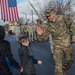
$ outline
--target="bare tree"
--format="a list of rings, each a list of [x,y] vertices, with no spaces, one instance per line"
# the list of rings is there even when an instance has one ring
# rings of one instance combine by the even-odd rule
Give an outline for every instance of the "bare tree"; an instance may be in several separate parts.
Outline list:
[[[74,16],[75,11],[74,13],[73,8],[75,5],[75,4],[74,0],[50,0],[50,1],[47,6],[46,4],[45,6],[41,12],[40,13],[44,14],[45,15],[46,8],[47,9],[53,9],[58,12],[57,13],[57,14],[68,15]],[[42,13],[42,12],[43,12],[44,13]]]

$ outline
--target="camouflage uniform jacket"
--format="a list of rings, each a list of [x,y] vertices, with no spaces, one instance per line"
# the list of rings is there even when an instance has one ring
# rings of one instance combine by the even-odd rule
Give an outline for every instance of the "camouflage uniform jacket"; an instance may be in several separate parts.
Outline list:
[[[48,24],[43,27],[44,33],[42,36],[41,34],[39,38],[41,42],[42,41],[49,39],[47,38],[49,38],[49,34],[53,35],[52,36],[53,42],[54,44],[59,46],[59,45],[63,46],[61,45],[70,45],[70,38],[68,26],[69,27],[73,26],[72,25],[72,20],[67,18],[68,17],[66,17],[62,15],[57,15],[55,21],[56,22],[48,22]]]

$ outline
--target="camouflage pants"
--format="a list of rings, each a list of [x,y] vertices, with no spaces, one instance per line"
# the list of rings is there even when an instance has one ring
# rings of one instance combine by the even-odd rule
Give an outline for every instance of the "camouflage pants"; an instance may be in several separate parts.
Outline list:
[[[54,47],[54,51],[53,56],[55,63],[55,75],[65,75],[65,72],[64,71],[70,68],[73,62],[73,54],[71,46],[65,47],[67,46],[61,46],[55,45]],[[64,64],[62,64],[62,58],[64,54]]]

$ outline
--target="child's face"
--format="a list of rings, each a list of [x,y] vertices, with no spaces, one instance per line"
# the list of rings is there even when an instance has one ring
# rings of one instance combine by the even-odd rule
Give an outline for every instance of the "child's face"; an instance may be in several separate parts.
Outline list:
[[[22,43],[23,46],[28,46],[29,44],[29,40],[27,39],[26,41],[25,39]]]

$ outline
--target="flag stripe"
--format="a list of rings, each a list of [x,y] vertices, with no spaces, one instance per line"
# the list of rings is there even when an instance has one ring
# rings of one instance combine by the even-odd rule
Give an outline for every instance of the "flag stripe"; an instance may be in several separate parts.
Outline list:
[[[14,19],[19,20],[18,11],[16,6],[15,8],[15,14],[16,18]]]
[[[1,16],[2,14],[1,19],[2,19],[6,21],[18,21],[19,19],[17,6],[13,5],[13,7],[8,5],[9,4],[7,3],[12,1],[6,0],[0,0],[1,2],[1,7],[0,5],[1,9]],[[13,4],[17,4],[15,3],[13,3]],[[10,4],[12,4],[10,3],[8,3]],[[16,2],[16,1],[15,0],[15,2]]]
[[[14,17],[15,15],[13,15],[14,14],[14,8],[10,8],[13,9],[11,10],[12,11],[12,20],[14,20]],[[13,10],[13,11],[12,10]]]
[[[12,8],[9,8],[10,15],[10,19],[12,22]]]
[[[16,7],[14,7],[14,12],[13,13],[15,17],[14,19],[17,20],[16,17],[16,13],[17,15],[16,11]]]
[[[5,15],[6,11],[5,6],[5,0],[3,0],[2,4],[4,5],[2,5],[3,11],[2,9],[2,14],[5,14],[3,15],[2,15],[4,20],[6,20]]]
[[[18,8],[16,6],[16,17],[18,22],[19,18],[19,17],[17,13],[18,13],[18,9],[17,11]]]
[[[2,0],[1,1],[1,18],[2,20],[4,15],[3,14],[3,4]]]
[[[8,10],[7,5],[8,7],[7,2],[6,0],[5,0],[6,6],[6,19],[7,17],[6,21],[10,20],[7,18],[9,18],[8,13],[9,13]]]
[[[8,4],[6,0],[5,1],[6,10],[6,14],[7,20],[5,21],[9,21],[9,15]]]
[[[1,0],[0,1],[0,20],[1,18]]]
[[[7,20],[7,14],[6,10],[7,12],[6,4],[6,0],[4,0],[4,7],[3,7],[5,11],[4,14],[4,20]]]

